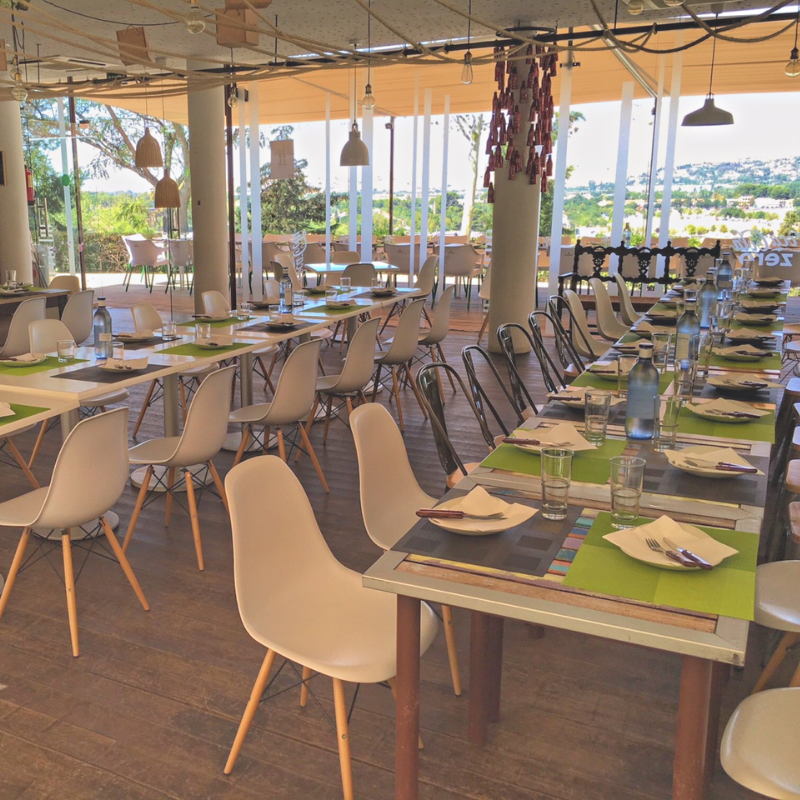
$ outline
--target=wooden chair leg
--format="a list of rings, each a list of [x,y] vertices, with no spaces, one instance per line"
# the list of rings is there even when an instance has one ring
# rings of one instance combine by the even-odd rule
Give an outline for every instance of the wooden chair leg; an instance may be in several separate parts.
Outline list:
[[[326,373],[323,361],[322,362],[321,356],[318,356],[318,367],[322,375],[322,376],[326,376]]]
[[[49,420],[44,420],[41,425],[34,447],[28,462],[29,469],[32,469],[36,460],[39,451],[44,439],[48,426]]]
[[[380,375],[381,371],[381,366],[380,364],[376,366],[376,371],[374,376],[373,383],[372,402],[375,402],[377,395],[378,391]]]
[[[404,432],[404,422],[397,373],[396,367],[392,366],[391,369],[391,373],[393,384],[393,391],[396,401],[400,430]]]
[[[348,416],[348,421],[350,416],[353,412],[353,404],[351,399],[348,395],[345,399],[346,400],[346,404]]]
[[[70,531],[68,530],[62,534],[62,549],[66,595],[72,651],[74,657],[79,657],[78,623],[77,620],[77,605],[75,591],[75,583],[72,556]]]
[[[171,517],[173,502],[173,495],[171,490],[175,484],[176,471],[177,467],[169,467],[167,475],[167,483],[168,491],[166,492],[165,505],[165,515],[164,526],[169,527]]]
[[[332,413],[333,395],[329,395],[328,398],[323,434],[323,445],[326,445],[331,417]]]
[[[315,397],[310,414],[305,426],[306,434],[310,434],[312,426],[314,422],[316,411],[319,406],[319,395],[315,395]],[[295,463],[298,463],[302,451],[298,448],[295,458]]]
[[[408,380],[411,386],[424,417],[428,419],[427,409],[426,411],[417,383],[407,363],[404,367]]]
[[[253,687],[250,697],[243,715],[224,769],[226,775],[231,773],[242,747],[245,738],[257,710],[271,671],[275,656],[274,651],[268,650]]]
[[[456,644],[455,633],[453,624],[452,609],[450,606],[442,605],[442,614],[444,626],[444,630],[450,667],[454,693],[457,696],[461,696],[462,692],[458,654]]]
[[[760,676],[751,693],[754,694],[763,690],[766,686],[785,658],[788,648],[797,642],[800,637],[800,633],[786,632],[780,641],[776,649]],[[794,677],[798,677],[797,671]]]
[[[100,521],[107,539],[112,550],[117,558],[124,573],[141,604],[145,611],[149,611],[150,607],[134,573],[113,532],[105,517],[101,516]]]
[[[242,459],[248,445],[250,437],[250,426],[245,423],[242,427],[241,440],[240,445],[237,451],[233,464],[234,467],[239,464]]]
[[[220,499],[227,513],[230,513],[227,496],[225,490],[224,485],[216,468],[213,461],[209,460],[208,465],[209,471],[210,471],[216,487],[220,495]]]
[[[307,705],[308,699],[308,691],[307,682],[312,676],[312,670],[304,665],[302,671],[302,677],[303,683],[301,687],[300,704],[304,709]]]
[[[155,390],[158,381],[153,380],[150,384],[148,391],[144,400],[132,433],[134,439],[137,435],[147,410],[150,405],[152,396]]]
[[[179,380],[179,396],[183,422],[185,423],[188,412],[186,392],[185,385],[183,380]]]
[[[198,566],[200,571],[204,571],[204,565],[198,513],[192,473],[187,469],[183,470],[186,483],[189,509]]]
[[[280,427],[277,427],[277,436],[279,453],[281,460],[287,463],[287,455],[286,451],[284,438],[282,430]]]
[[[145,500],[149,487],[150,480],[153,472],[152,465],[147,467],[144,479],[141,485],[137,499],[122,546],[123,553],[127,552],[131,539]]]
[[[347,713],[344,685],[340,679],[333,678],[333,686],[338,747],[344,800],[354,800],[352,771]]]
[[[486,330],[488,326],[489,316],[488,310],[484,315],[477,342],[480,346],[481,341]]]
[[[445,357],[442,349],[441,344],[437,344],[436,349],[438,353],[438,359],[441,363],[446,364],[448,363]],[[449,381],[454,392],[456,392],[456,386],[452,375],[448,370],[447,374]]]
[[[20,452],[10,437],[5,439],[6,446],[13,457],[31,484],[35,489],[41,488],[39,483],[31,471],[27,463],[23,458]]]
[[[298,424],[298,429],[304,444],[308,452],[309,456],[326,493],[330,493],[330,490],[322,469],[315,452],[312,446],[309,438],[302,424]]]
[[[269,448],[269,443],[271,435],[271,427],[267,426],[263,431],[263,438],[262,451],[264,454],[268,454]]]
[[[0,598],[0,616],[1,618],[8,601],[17,574],[22,564],[32,528],[24,528],[13,559],[5,579],[5,583]]]

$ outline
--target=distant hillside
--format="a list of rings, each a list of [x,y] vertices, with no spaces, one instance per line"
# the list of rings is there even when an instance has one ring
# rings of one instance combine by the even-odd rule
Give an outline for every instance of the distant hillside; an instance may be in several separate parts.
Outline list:
[[[744,183],[773,185],[787,183],[800,180],[800,157],[790,157],[767,160],[747,159],[740,162],[728,162],[688,164],[680,165],[675,168],[673,181],[675,185],[685,185],[725,186],[729,187]],[[647,173],[628,178],[628,185],[641,185],[647,183]],[[663,181],[664,173],[663,169],[658,169],[658,182]]]

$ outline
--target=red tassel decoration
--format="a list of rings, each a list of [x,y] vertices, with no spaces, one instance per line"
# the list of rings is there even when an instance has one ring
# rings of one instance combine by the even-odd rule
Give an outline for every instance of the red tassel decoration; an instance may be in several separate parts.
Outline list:
[[[526,59],[525,64],[531,64],[533,60],[533,45],[529,44],[526,50]]]
[[[541,181],[541,192],[543,193],[547,193],[548,189],[548,181],[547,177],[543,174]]]
[[[520,102],[525,103],[529,101],[529,91],[526,83],[523,83],[520,88],[519,93],[519,98]]]
[[[518,105],[516,105],[514,109],[513,120],[513,132],[515,135],[521,133],[521,113]]]
[[[501,147],[498,145],[495,150],[495,169],[501,169],[505,164],[504,158]]]
[[[529,127],[526,143],[527,146],[530,147],[534,145],[535,131],[534,125],[532,123]]]
[[[491,170],[488,166],[484,175],[483,184],[483,188],[488,188],[491,184]]]
[[[493,204],[494,202],[494,189],[493,184],[490,183],[489,188],[488,186],[487,201],[488,203]]]
[[[553,169],[552,158],[548,157],[547,162],[546,170],[545,173],[547,177],[552,177],[553,171]]]

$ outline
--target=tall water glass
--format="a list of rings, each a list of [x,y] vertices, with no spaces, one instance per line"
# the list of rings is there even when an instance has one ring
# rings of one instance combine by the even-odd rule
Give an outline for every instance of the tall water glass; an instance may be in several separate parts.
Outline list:
[[[612,392],[605,390],[592,388],[585,391],[585,430],[584,435],[587,441],[599,446],[605,442],[611,404]]]
[[[74,340],[71,339],[67,340],[57,340],[57,354],[59,363],[66,363],[74,359],[76,346]]]
[[[697,301],[698,295],[698,290],[690,289],[686,289],[684,292],[684,301]]]
[[[667,332],[657,332],[651,334],[651,339],[653,346],[653,355],[652,360],[654,365],[660,373],[665,373],[669,358],[669,353],[672,334]]]
[[[542,448],[541,453],[542,514],[545,519],[554,520],[562,520],[566,518],[568,504],[573,454],[573,450],[557,448]]]
[[[680,411],[683,405],[684,398],[674,394],[657,401],[659,407],[657,417],[657,434],[654,448],[659,451],[674,450],[676,445]]]
[[[17,278],[16,279],[17,274],[16,270],[5,270],[5,286],[12,288],[16,286]]]
[[[204,322],[198,322],[195,327],[196,333],[196,339],[201,340],[208,340],[211,336],[211,327],[210,323]]]
[[[351,289],[351,278],[343,275],[340,279],[340,286],[345,294],[349,293]]]
[[[626,399],[630,372],[637,361],[637,357],[630,355],[621,355],[618,359],[618,394],[621,399]]]
[[[611,478],[611,514],[613,528],[624,528],[631,527],[639,514],[639,506],[642,492],[645,463],[645,459],[624,455],[610,458]]]

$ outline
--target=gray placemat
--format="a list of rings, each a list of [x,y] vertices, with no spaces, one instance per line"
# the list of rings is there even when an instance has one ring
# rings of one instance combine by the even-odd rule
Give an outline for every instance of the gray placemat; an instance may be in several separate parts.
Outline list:
[[[123,380],[153,372],[162,371],[166,368],[164,365],[149,364],[146,369],[137,371],[119,370],[110,370],[95,366],[91,366],[69,372],[51,375],[53,378],[112,384]]]
[[[256,324],[240,331],[243,335],[251,331],[261,332],[273,334],[288,333],[299,333],[308,328],[320,324],[317,322],[300,322],[290,329],[275,329],[271,328],[265,323]]]
[[[162,336],[156,336],[140,341],[124,341],[124,350],[137,350],[149,348],[162,344],[164,340]]]
[[[547,419],[562,420],[584,423],[585,419],[585,410],[573,408],[556,401],[550,401],[547,406],[539,410],[537,417],[542,417]],[[625,418],[625,403],[611,407],[609,417],[609,424],[616,425],[620,425],[624,424]]]
[[[436,526],[428,520],[422,519],[392,547],[393,551],[425,556],[487,568],[517,572],[535,576],[545,575],[553,560],[558,554],[573,528],[582,509],[570,505],[567,518],[562,521],[550,521],[537,514],[523,524],[500,533],[483,536],[467,536],[450,532]],[[540,501],[492,490],[491,494],[501,496],[507,501],[540,508]],[[466,494],[463,490],[456,489],[448,493],[443,500]]]
[[[707,478],[682,471],[671,465],[664,454],[655,450],[649,445],[630,443],[624,454],[638,456],[646,459],[644,482],[644,491],[650,493],[705,500],[713,498],[714,502],[751,505],[763,507],[766,502],[768,479],[769,459],[744,454],[747,461],[767,474],[763,475],[744,474],[721,479]]]
[[[778,388],[770,388],[745,392],[727,390],[720,387],[716,387],[709,383],[705,383],[701,386],[695,386],[694,396],[704,398],[711,398],[724,397],[732,399],[740,399],[745,402],[775,403],[777,399]]]

